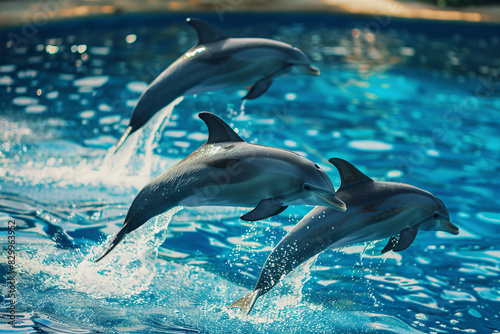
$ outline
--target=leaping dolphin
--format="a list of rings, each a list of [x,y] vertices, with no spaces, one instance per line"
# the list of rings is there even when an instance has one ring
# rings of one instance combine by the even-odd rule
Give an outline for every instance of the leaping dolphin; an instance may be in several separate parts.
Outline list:
[[[119,149],[128,136],[140,128],[161,109],[180,96],[200,93],[233,87],[242,87],[253,85],[244,99],[254,99],[265,93],[272,83],[274,78],[290,71],[294,67],[309,75],[319,75],[319,70],[311,65],[308,59],[302,51],[297,48],[285,43],[273,40],[260,38],[230,38],[205,21],[187,18],[187,23],[195,29],[198,35],[198,43],[186,52],[159,75],[146,89],[140,97],[132,113],[128,127],[123,135],[114,147],[115,151]]]
[[[317,165],[296,153],[286,150],[247,143],[241,138],[224,122],[214,114],[203,112],[198,115],[207,125],[209,133],[208,141],[194,152],[146,185],[138,194],[131,204],[122,228],[114,237],[105,251],[96,261],[100,260],[118,244],[126,234],[135,230],[151,218],[176,206],[217,206],[256,207],[252,210],[240,218],[249,221],[260,220],[281,213],[290,205],[323,205],[335,210],[346,211],[345,204],[337,198],[331,181],[325,172]]]
[[[374,181],[345,160],[334,158],[329,160],[339,171],[342,184],[335,195],[347,205],[347,211],[343,213],[336,212],[327,207],[319,206],[310,211],[279,243],[267,258],[255,287],[250,293],[233,303],[230,307],[239,307],[245,314],[249,313],[258,297],[268,292],[287,274],[312,257],[328,248],[333,249],[353,244],[390,238],[382,253],[392,250],[401,251],[410,246],[417,234],[418,230],[444,231],[455,235],[459,233],[459,229],[449,221],[449,213],[442,201],[427,191],[406,184]]]

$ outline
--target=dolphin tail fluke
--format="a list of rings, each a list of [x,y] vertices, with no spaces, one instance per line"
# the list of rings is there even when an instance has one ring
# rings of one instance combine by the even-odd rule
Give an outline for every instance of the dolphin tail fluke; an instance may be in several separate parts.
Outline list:
[[[98,262],[102,259],[118,245],[128,231],[128,229],[125,225],[112,239],[105,251],[95,260],[96,264]]]
[[[261,289],[258,289],[253,291],[241,298],[236,301],[229,306],[231,308],[235,307],[239,307],[243,312],[246,316],[250,312],[260,294]]]
[[[117,152],[131,133],[132,132],[132,128],[130,125],[126,130],[125,132],[118,141],[111,149],[112,152],[115,153]]]

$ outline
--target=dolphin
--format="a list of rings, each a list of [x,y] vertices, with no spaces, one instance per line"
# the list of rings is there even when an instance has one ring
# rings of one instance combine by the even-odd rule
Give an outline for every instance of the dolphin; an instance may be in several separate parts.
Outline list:
[[[176,206],[222,206],[255,207],[251,210],[240,218],[247,221],[255,221],[279,214],[290,205],[322,205],[340,211],[346,211],[346,205],[335,196],[335,190],[329,177],[318,165],[294,152],[278,148],[249,144],[241,138],[220,118],[208,112],[203,112],[198,115],[207,125],[209,134],[207,142],[190,155],[150,182],[141,190],[131,204],[122,228],[114,237],[105,251],[96,261],[100,260],[114,248],[126,234],[135,230],[151,218]]]
[[[328,160],[338,168],[342,184],[335,195],[346,204],[348,210],[344,213],[336,212],[324,206],[318,206],[311,211],[283,238],[267,258],[255,287],[250,293],[233,303],[230,307],[239,307],[245,314],[249,313],[258,297],[268,292],[285,276],[307,260],[328,248],[334,249],[358,243],[390,238],[382,253],[389,251],[402,251],[411,245],[419,230],[444,231],[455,235],[459,233],[459,229],[449,221],[449,213],[442,201],[429,192],[407,184],[390,182],[380,182],[372,180],[347,161],[336,158]]]
[[[159,75],[146,89],[140,97],[132,113],[128,127],[125,132],[114,147],[115,151],[119,149],[128,136],[140,128],[160,110],[180,96],[200,93],[234,87],[252,86],[248,93],[243,99],[254,99],[265,93],[272,83],[274,78],[291,71],[293,67],[309,75],[319,75],[319,70],[311,65],[305,54],[297,48],[285,43],[273,40],[260,38],[229,38],[207,22],[197,19],[188,18],[186,22],[195,29],[198,35],[198,43],[186,52]]]

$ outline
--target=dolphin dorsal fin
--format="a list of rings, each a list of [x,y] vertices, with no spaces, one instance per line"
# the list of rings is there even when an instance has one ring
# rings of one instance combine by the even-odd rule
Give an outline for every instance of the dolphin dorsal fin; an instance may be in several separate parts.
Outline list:
[[[197,31],[198,37],[198,44],[204,44],[213,42],[228,38],[227,36],[210,24],[202,20],[194,18],[189,18],[185,21],[190,25]]]
[[[341,179],[341,187],[356,183],[368,181],[374,181],[364,174],[351,164],[347,161],[339,158],[332,158],[328,160],[338,169]]]
[[[221,119],[215,115],[211,113],[207,112],[201,112],[198,116],[204,121],[208,128],[209,133],[209,137],[206,144],[211,144],[223,142],[244,142],[244,140],[237,134]]]

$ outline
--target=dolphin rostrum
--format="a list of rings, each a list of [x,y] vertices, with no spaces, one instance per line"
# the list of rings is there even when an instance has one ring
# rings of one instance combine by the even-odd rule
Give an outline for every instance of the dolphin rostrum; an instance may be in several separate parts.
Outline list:
[[[176,206],[221,206],[254,207],[253,210],[243,215],[241,219],[249,221],[260,220],[281,213],[290,205],[322,205],[341,211],[346,211],[345,204],[337,198],[331,181],[325,172],[317,165],[296,153],[278,148],[249,144],[242,139],[224,122],[219,117],[207,112],[203,112],[198,115],[207,125],[209,133],[207,142],[187,157],[147,184],[138,194],[131,204],[122,228],[114,237],[105,251],[96,261],[100,260],[116,246],[126,234],[135,230],[151,218]]]
[[[305,73],[312,75],[319,75],[319,70],[311,65],[308,59],[302,51],[288,44],[274,40],[259,38],[230,38],[205,21],[187,18],[187,23],[195,29],[198,35],[198,43],[186,52],[159,75],[146,89],[140,97],[132,113],[128,127],[114,148],[116,152],[128,136],[140,128],[160,110],[180,96],[200,93],[233,87],[242,87],[253,85],[244,99],[254,99],[265,93],[275,78],[296,68]]]
[[[390,182],[378,182],[371,179],[345,160],[335,158],[328,160],[339,169],[342,184],[335,195],[347,205],[347,211],[343,213],[337,212],[323,206],[318,206],[311,211],[283,238],[267,258],[255,287],[250,293],[233,303],[230,307],[240,307],[245,314],[249,313],[258,297],[268,292],[287,274],[312,257],[328,248],[333,249],[357,243],[390,238],[382,253],[389,251],[402,251],[411,245],[419,230],[444,231],[455,235],[459,233],[459,229],[449,221],[449,214],[442,201],[427,191],[406,184]]]

